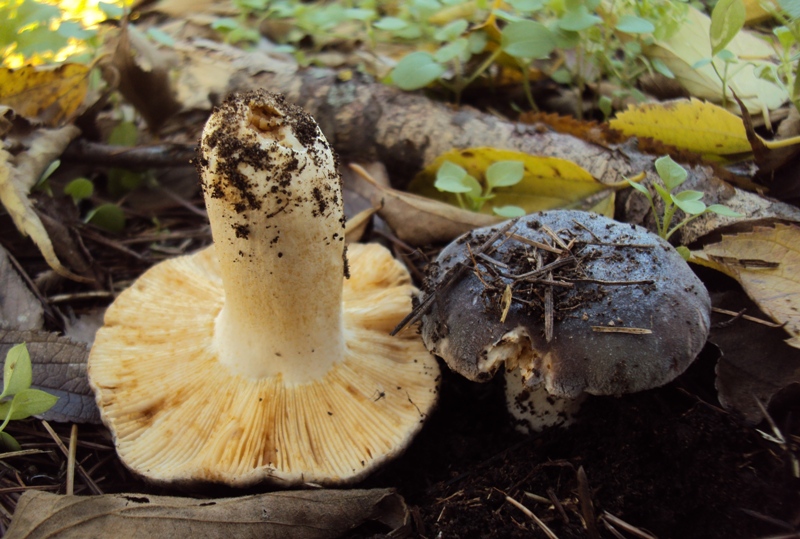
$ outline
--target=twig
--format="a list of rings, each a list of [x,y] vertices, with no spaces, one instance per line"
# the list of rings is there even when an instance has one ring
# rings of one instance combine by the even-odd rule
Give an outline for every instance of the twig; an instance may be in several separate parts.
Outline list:
[[[39,449],[27,449],[18,451],[0,453],[0,460],[9,458],[25,456],[36,454],[48,453],[52,453],[52,451]]]
[[[408,326],[417,322],[422,316],[428,312],[437,296],[447,290],[462,274],[468,267],[466,263],[460,262],[450,268],[449,273],[434,290],[413,309],[389,334],[394,336]],[[517,223],[516,219],[511,221],[502,227],[493,234],[472,253],[477,254],[482,253],[491,247],[498,238],[503,235]]]
[[[76,162],[84,164],[101,165],[137,170],[156,168],[166,168],[187,167],[191,166],[191,160],[196,156],[194,145],[182,144],[164,144],[148,146],[132,147],[119,146],[90,142],[83,139],[78,139],[67,146],[61,157],[65,162]]]
[[[525,281],[542,275],[559,268],[576,262],[576,258],[572,255],[567,257],[561,258],[554,261],[535,270],[518,275],[509,274],[505,273],[501,273],[502,276],[511,279]]]
[[[74,478],[76,461],[77,439],[78,428],[77,424],[73,423],[71,428],[70,441],[67,466],[66,489],[66,495],[72,495],[74,491]]]
[[[650,534],[650,533],[640,529],[605,511],[603,511],[602,518],[624,530],[642,539],[659,539],[654,535]]]
[[[531,511],[526,507],[511,497],[506,495],[505,497],[506,501],[521,511],[527,516],[551,539],[559,539],[546,524],[540,519]]]
[[[541,227],[563,250],[569,251],[570,249],[567,244],[565,244],[563,240],[551,229],[545,224],[541,224]]]
[[[92,291],[86,291],[54,295],[47,298],[48,303],[57,303],[76,300],[84,299],[107,298],[113,297],[113,293],[103,290],[96,290]]]
[[[654,280],[621,281],[610,281],[597,279],[585,278],[576,278],[564,277],[564,279],[573,282],[581,282],[599,284],[611,286],[632,285],[644,285],[653,284]]]
[[[545,297],[544,302],[545,307],[544,311],[545,327],[545,336],[547,344],[553,340],[554,327],[553,329],[554,321],[554,311],[553,290],[553,286],[546,286],[544,293]],[[547,271],[547,280],[552,281],[553,277],[553,271]],[[541,265],[541,255],[537,252],[537,257],[538,265]]]
[[[583,466],[580,466],[576,473],[578,487],[577,491],[581,509],[581,514],[583,518],[588,534],[591,539],[601,539],[596,523],[596,519],[587,476]]]
[[[558,498],[555,492],[552,488],[548,488],[547,492],[549,499],[556,508],[560,514],[565,524],[569,524],[569,518],[561,502]]]
[[[522,243],[547,251],[560,255],[563,253],[563,250],[549,245],[544,243],[538,242],[515,233],[507,233],[506,235],[511,239],[515,240]]]
[[[773,328],[783,328],[787,323],[775,323],[751,316],[743,314],[746,309],[744,309],[740,312],[733,311],[716,307],[712,307],[712,312],[729,315],[734,317],[734,319],[723,323],[731,323],[737,319],[741,318],[746,320]]]
[[[596,235],[591,230],[581,223],[575,219],[572,219],[572,222],[578,227],[584,230],[590,234],[594,239],[596,243],[602,243],[602,240]]]
[[[103,494],[102,490],[100,489],[85,470],[80,463],[76,462],[75,464],[78,471],[85,481],[87,485],[93,493],[98,495]],[[41,420],[42,425],[43,425],[64,455],[69,459],[69,451],[68,449],[61,440],[56,432],[52,428],[46,420]]]
[[[627,327],[607,326],[591,326],[591,328],[594,332],[607,333],[619,333],[626,334],[641,335],[652,334],[652,330],[644,328]]]

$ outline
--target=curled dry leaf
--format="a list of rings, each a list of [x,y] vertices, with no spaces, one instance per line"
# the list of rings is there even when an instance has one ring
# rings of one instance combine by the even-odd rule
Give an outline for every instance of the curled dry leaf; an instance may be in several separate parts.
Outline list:
[[[0,357],[4,358],[10,347],[25,342],[31,357],[34,388],[43,390],[59,398],[56,405],[40,416],[48,420],[63,422],[88,423],[100,424],[100,417],[95,402],[94,394],[89,386],[86,367],[88,354],[88,346],[54,334],[43,331],[17,331],[0,329]]]
[[[392,229],[399,239],[413,245],[424,245],[449,241],[472,229],[500,222],[502,218],[467,211],[439,201],[381,186],[356,164],[350,166],[359,173],[353,184],[353,190],[370,200],[374,206],[379,207],[378,213]]]
[[[716,367],[716,386],[720,402],[726,409],[738,411],[748,423],[757,424],[764,416],[754,399],[758,398],[766,407],[778,392],[793,384],[800,384],[800,350],[789,347],[784,341],[785,333],[781,328],[772,327],[743,318],[732,320],[730,315],[714,313],[712,317],[712,328],[709,340],[720,349],[721,355]],[[758,307],[742,293],[737,291],[711,295],[715,307],[738,313],[745,309],[744,315],[767,319],[758,312]]]
[[[14,109],[16,113],[30,120],[37,120],[51,127],[60,125],[75,113],[84,100],[88,87],[88,77],[91,67],[79,64],[63,64],[54,68],[48,68],[37,66],[25,66],[18,69],[0,68],[0,103]]]
[[[176,99],[170,78],[173,57],[149,41],[130,25],[126,23],[121,27],[117,45],[113,55],[112,63],[119,75],[118,88],[124,97],[132,104],[145,120],[150,130],[155,132],[174,114],[180,110],[180,104]]]
[[[40,329],[43,325],[43,310],[42,305],[29,289],[15,270],[12,265],[6,250],[0,245],[0,328],[20,330],[27,330]]]
[[[63,266],[57,256],[50,239],[41,220],[34,210],[28,194],[46,169],[63,151],[72,139],[80,133],[79,129],[71,124],[57,129],[38,129],[19,140],[25,149],[14,155],[0,148],[0,201],[11,217],[18,230],[24,235],[29,236],[40,250],[50,267],[60,275],[78,281],[87,282],[86,278],[77,275]],[[0,110],[6,116],[9,110]]]
[[[721,103],[723,92],[723,83],[710,64],[697,68],[693,67],[696,63],[711,57],[711,45],[709,40],[710,17],[690,6],[687,18],[673,35],[644,48],[643,52],[648,58],[662,60],[685,88],[695,97]],[[770,44],[744,29],[725,47],[741,59],[730,72],[726,85],[741,98],[751,113],[759,113],[763,110],[772,110],[781,106],[789,98],[786,90],[779,85],[757,76],[759,67],[772,61],[775,54]],[[720,74],[724,69],[723,60],[715,59]],[[738,110],[736,103],[729,99],[732,110]]]
[[[796,271],[800,264],[800,226],[779,223],[772,227],[756,227],[750,232],[745,232],[734,235],[723,235],[721,242],[707,245],[701,250],[692,252],[692,261],[718,270],[736,279],[761,310],[778,323],[785,324],[784,328],[792,337],[785,342],[794,347],[800,348],[800,274]]]
[[[334,539],[367,522],[379,523],[393,538],[408,534],[408,510],[402,497],[391,489],[354,490],[313,490],[280,492],[231,498],[197,499],[135,494],[114,494],[98,496],[64,496],[38,491],[28,491],[20,498],[11,524],[5,537],[9,539],[34,539],[57,536],[62,539],[94,537],[136,538],[199,537],[209,539],[281,537],[287,539]]]

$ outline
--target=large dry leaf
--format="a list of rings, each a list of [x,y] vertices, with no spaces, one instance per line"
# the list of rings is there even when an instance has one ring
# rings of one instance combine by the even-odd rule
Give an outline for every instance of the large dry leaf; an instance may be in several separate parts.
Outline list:
[[[14,109],[17,114],[32,120],[38,120],[49,126],[56,126],[61,124],[73,114],[83,102],[87,92],[90,67],[79,64],[64,64],[54,68],[28,66],[17,69],[0,68],[0,103]]]
[[[718,106],[695,99],[655,103],[651,103],[629,106],[627,110],[619,113],[609,123],[610,127],[621,132],[626,136],[647,137],[675,147],[692,151],[700,154],[723,155],[744,154],[752,151],[742,119]]]
[[[44,318],[42,304],[30,290],[13,267],[5,249],[0,244],[0,328],[20,330],[27,330],[40,329],[43,325]]]
[[[88,383],[87,370],[88,346],[57,335],[43,331],[17,331],[0,329],[0,358],[4,358],[10,347],[25,342],[31,357],[33,377],[33,387],[43,390],[60,398],[55,406],[40,416],[46,419],[61,422],[90,423],[100,424],[99,412],[96,407],[94,394]]]
[[[123,539],[130,538],[168,539],[177,538],[229,539],[234,538],[333,539],[367,522],[378,522],[394,537],[408,532],[408,510],[402,497],[391,489],[368,490],[314,490],[281,492],[232,498],[198,499],[132,494],[117,494],[97,496],[64,496],[38,491],[28,491],[20,498],[10,527],[5,535],[6,539],[33,539],[57,537],[61,539],[84,539],[90,537]]]
[[[720,402],[726,409],[738,411],[752,425],[764,419],[761,409],[756,402],[756,398],[766,407],[777,393],[794,384],[800,384],[800,350],[788,346],[784,341],[785,333],[781,328],[771,327],[742,318],[732,321],[729,315],[713,313],[711,334],[708,339],[717,346],[722,354],[716,366],[716,386]],[[737,313],[744,309],[746,315],[762,318],[756,305],[740,291],[712,294],[713,306]]]
[[[594,178],[589,172],[571,161],[554,157],[534,156],[520,152],[484,147],[450,151],[440,156],[416,176],[409,186],[410,192],[457,206],[457,198],[453,194],[440,191],[434,186],[437,171],[446,160],[465,168],[469,174],[480,182],[490,164],[500,161],[522,161],[525,168],[523,179],[514,186],[497,188],[492,193],[496,196],[484,205],[481,212],[491,214],[492,208],[512,205],[520,207],[528,213],[561,208],[574,208],[582,201],[599,194],[605,194],[586,208],[605,215],[613,214],[614,190]]]
[[[130,25],[125,23],[120,30],[118,42],[113,55],[112,63],[119,75],[118,88],[124,97],[132,104],[145,120],[150,130],[156,132],[174,114],[180,110],[180,104],[176,99],[170,76],[170,68],[174,65],[175,57],[156,46]]]
[[[467,211],[439,201],[381,186],[365,174],[358,174],[353,183],[353,190],[369,200],[375,207],[379,207],[378,213],[401,240],[412,245],[426,245],[436,243],[448,242],[460,235],[475,228],[491,225],[504,220],[498,217]]]
[[[707,245],[701,250],[692,252],[693,261],[714,268],[736,279],[761,310],[778,323],[785,324],[784,328],[792,337],[785,342],[796,348],[800,348],[800,257],[800,226],[783,224],[778,224],[774,227],[756,227],[750,232],[745,232],[734,235],[724,235],[719,243]]]
[[[41,220],[34,210],[28,195],[30,189],[34,186],[48,166],[60,155],[72,139],[80,133],[79,129],[71,124],[57,129],[38,129],[19,141],[26,150],[14,155],[0,148],[0,202],[9,214],[17,228],[22,234],[30,237],[40,250],[47,263],[60,275],[78,281],[89,280],[70,271],[61,264],[55,252],[51,241]],[[7,109],[0,112],[7,113]]]
[[[664,62],[683,86],[692,96],[721,103],[723,85],[711,64],[695,69],[691,67],[698,62],[711,57],[711,46],[709,38],[710,18],[698,10],[690,7],[687,19],[682,23],[677,32],[667,39],[646,47],[642,51],[651,59],[658,59]],[[728,44],[727,49],[740,58],[740,63],[733,66],[726,86],[741,98],[750,112],[755,113],[780,107],[789,98],[786,90],[781,86],[756,76],[760,66],[773,61],[775,54],[770,44],[744,29]],[[714,62],[721,74],[724,69],[724,62],[718,59]],[[736,111],[737,107],[728,91],[730,109]]]

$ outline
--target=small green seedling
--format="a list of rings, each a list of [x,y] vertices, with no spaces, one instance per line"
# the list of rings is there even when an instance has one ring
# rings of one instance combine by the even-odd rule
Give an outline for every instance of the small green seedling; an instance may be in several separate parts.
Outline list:
[[[440,191],[454,193],[461,208],[477,212],[481,210],[486,202],[494,197],[493,190],[499,187],[509,187],[515,185],[521,181],[524,175],[524,164],[520,161],[499,161],[492,164],[486,169],[484,186],[462,167],[450,161],[445,161],[438,169],[434,186]],[[500,216],[510,218],[519,217],[525,215],[524,209],[512,205],[499,207],[493,207],[493,212]]]
[[[30,357],[26,345],[22,343],[13,347],[8,351],[4,366],[3,389],[0,395],[0,417],[5,418],[0,427],[0,442],[7,450],[14,451],[21,450],[18,442],[4,430],[10,420],[17,420],[44,413],[54,405],[58,398],[43,391],[30,388],[32,381],[32,370]]]
[[[739,213],[721,204],[707,205],[701,200],[705,193],[694,190],[685,190],[673,194],[673,191],[685,182],[688,175],[686,169],[666,155],[655,160],[655,168],[663,184],[653,183],[653,187],[664,203],[664,212],[660,218],[655,206],[654,197],[646,187],[630,180],[626,180],[632,187],[646,196],[649,202],[654,215],[659,236],[667,240],[678,230],[689,222],[706,213],[712,212],[727,217],[742,217]],[[679,208],[687,215],[684,219],[675,225],[671,226],[674,215]],[[687,260],[689,251],[686,247],[679,247],[679,251]]]

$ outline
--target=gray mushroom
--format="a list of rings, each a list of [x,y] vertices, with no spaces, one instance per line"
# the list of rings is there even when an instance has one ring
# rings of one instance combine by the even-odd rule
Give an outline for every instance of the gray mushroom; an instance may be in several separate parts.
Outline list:
[[[507,372],[507,398],[511,414],[520,420],[521,430],[538,430],[551,425],[568,424],[585,395],[620,395],[662,386],[684,372],[703,347],[709,331],[710,299],[705,287],[671,245],[641,227],[620,223],[592,213],[573,211],[550,211],[530,215],[518,220],[475,230],[450,243],[429,267],[423,304],[422,337],[429,350],[443,358],[451,369],[474,381],[489,381],[502,366]]]

